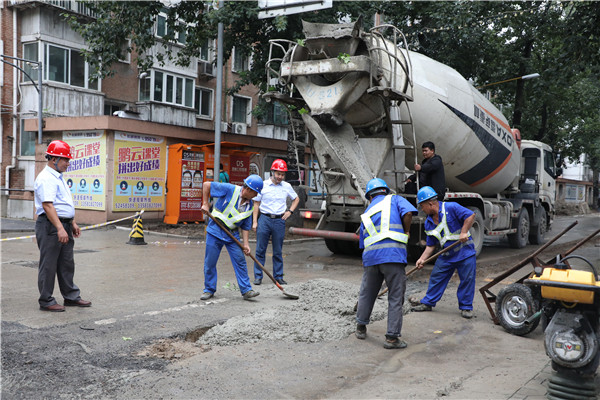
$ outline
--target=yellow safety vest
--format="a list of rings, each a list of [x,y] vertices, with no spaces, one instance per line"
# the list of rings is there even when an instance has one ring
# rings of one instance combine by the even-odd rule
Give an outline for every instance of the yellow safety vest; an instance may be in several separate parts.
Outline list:
[[[406,244],[408,241],[408,235],[404,233],[390,230],[391,201],[393,195],[389,194],[380,202],[374,206],[365,213],[361,215],[362,222],[368,234],[364,240],[365,248],[384,239],[391,239]],[[371,218],[371,217],[381,211],[380,225],[380,229],[378,232]]]
[[[254,203],[250,210],[243,212],[239,212],[236,207],[239,199],[242,188],[237,185],[229,202],[223,211],[221,212],[214,208],[212,213],[215,218],[217,218],[225,224],[229,229],[233,229],[237,228],[236,224],[251,215],[252,215],[254,207]]]
[[[439,242],[442,247],[449,240],[459,240],[461,230],[455,231],[457,232],[450,233],[448,228],[447,223],[445,208],[445,202],[442,202],[442,220],[435,229],[429,231],[425,231],[426,235],[433,236],[438,239]],[[468,234],[469,238],[471,236],[470,231]]]

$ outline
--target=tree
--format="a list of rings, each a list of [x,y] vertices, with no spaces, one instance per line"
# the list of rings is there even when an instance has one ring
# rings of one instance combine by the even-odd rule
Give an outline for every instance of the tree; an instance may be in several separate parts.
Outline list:
[[[229,89],[230,94],[245,84],[253,83],[266,91],[265,66],[268,56],[268,41],[273,38],[302,39],[302,21],[335,23],[343,19],[355,20],[362,15],[368,28],[376,11],[383,15],[385,21],[395,25],[406,34],[409,47],[454,68],[464,76],[479,85],[536,72],[542,77],[529,81],[520,80],[490,87],[493,102],[499,105],[513,126],[521,130],[523,137],[544,141],[572,158],[585,151],[591,160],[600,160],[597,143],[598,136],[598,98],[600,66],[600,9],[593,1],[566,2],[545,0],[518,2],[397,2],[335,1],[330,9],[261,20],[257,18],[257,1],[226,1],[223,9],[217,10],[211,7],[212,2],[181,1],[169,7],[158,1],[124,2],[118,1],[86,2],[99,15],[94,25],[70,16],[71,24],[84,38],[89,46],[87,59],[100,77],[111,74],[111,64],[121,58],[122,45],[130,38],[132,44],[127,50],[137,55],[138,68],[143,71],[170,58],[185,66],[208,40],[215,37],[218,21],[223,22],[226,30],[224,45],[225,58],[230,55],[232,47],[254,58],[253,68]],[[167,26],[172,27],[162,42],[164,51],[153,55],[149,50],[158,43],[151,30],[157,13],[165,12]],[[177,34],[186,31],[186,45],[181,51],[173,51]],[[599,169],[598,161],[593,161],[593,168]]]

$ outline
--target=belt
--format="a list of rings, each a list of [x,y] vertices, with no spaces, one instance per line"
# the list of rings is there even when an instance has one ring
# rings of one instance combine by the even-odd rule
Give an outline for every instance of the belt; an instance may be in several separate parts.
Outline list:
[[[272,219],[279,219],[285,214],[275,215],[276,214],[263,213],[261,211],[261,214],[266,216]]]
[[[59,217],[59,220],[60,222],[69,224],[73,222],[73,218],[67,218]],[[49,218],[47,216],[44,212],[37,217],[43,217],[47,219]]]

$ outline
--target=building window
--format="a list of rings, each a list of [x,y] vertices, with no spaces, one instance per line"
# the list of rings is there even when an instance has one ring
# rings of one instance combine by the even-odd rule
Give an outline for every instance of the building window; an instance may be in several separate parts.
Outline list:
[[[69,58],[68,59],[69,49],[59,47],[52,45],[46,45],[46,66],[45,70],[46,74],[46,79],[52,81],[64,83],[69,83],[68,80]]]
[[[38,57],[38,49],[39,47],[37,42],[32,43],[28,43],[23,45],[23,58],[27,60],[38,62],[39,58]],[[37,71],[38,66],[25,63],[24,68],[25,72],[35,81],[39,80],[38,79],[38,69]],[[30,80],[25,75],[22,82],[29,82]]]
[[[104,115],[111,116],[116,112],[121,110],[124,109],[124,105],[120,105],[114,104],[105,103],[104,108]]]
[[[20,156],[35,156],[35,152],[36,136],[37,132],[31,131],[25,131],[21,128],[20,143]],[[22,119],[22,127],[24,126],[24,122]]]
[[[45,60],[44,71],[46,80],[58,82],[89,89],[98,90],[99,85],[97,80],[92,80],[90,76],[89,64],[85,60],[82,52],[78,50],[65,48],[49,44],[45,44]],[[34,52],[32,48],[27,51]]]
[[[195,98],[196,100],[194,106],[197,114],[203,117],[212,118],[212,102],[213,94],[212,90],[207,89],[198,87],[195,90]]]
[[[158,102],[183,105],[190,108],[194,107],[194,84],[193,79],[184,77],[177,76],[159,71],[153,71],[148,76],[140,80],[140,101],[145,101],[152,100]]]
[[[82,54],[76,51],[71,51],[71,85],[81,87],[85,87],[85,62],[84,58]]]
[[[244,123],[244,124],[248,123],[248,118],[250,110],[250,100],[251,99],[237,96],[233,96],[232,117],[232,121],[235,122]]]
[[[174,40],[183,45],[187,44],[186,43],[187,37],[187,25],[183,21],[179,21],[176,26],[168,23],[167,18],[167,11],[163,7],[163,11],[157,16],[156,21],[156,25],[155,36],[169,40]]]
[[[151,90],[151,78],[149,75],[143,78],[140,78],[139,97],[140,101],[149,101],[151,97],[150,98]]]
[[[153,98],[156,99],[162,99],[163,97],[163,73],[158,71],[155,71],[154,76],[154,89]]]
[[[249,70],[249,57],[245,55],[240,51],[235,51],[237,50],[234,46],[233,53],[233,66],[232,71],[237,72],[245,71]]]
[[[272,102],[266,104],[266,111],[264,115],[260,119],[260,123],[268,125],[289,125],[288,113],[285,107],[278,102]]]
[[[214,58],[213,51],[214,47],[214,40],[212,39],[205,39],[202,44],[199,51],[199,59],[203,61],[212,62]]]

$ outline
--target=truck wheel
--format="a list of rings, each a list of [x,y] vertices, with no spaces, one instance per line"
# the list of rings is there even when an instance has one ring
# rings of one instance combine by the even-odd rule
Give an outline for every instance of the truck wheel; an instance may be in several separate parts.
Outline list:
[[[517,218],[516,228],[517,232],[516,233],[507,235],[508,237],[509,244],[511,248],[522,248],[526,246],[528,240],[530,229],[530,224],[529,215],[526,209],[522,208]]]
[[[480,210],[476,207],[469,207],[469,209],[475,213],[475,219],[470,231],[469,231],[473,240],[476,253],[478,257],[482,250],[484,239],[484,224],[483,217]]]
[[[502,327],[507,331],[512,334],[520,336],[525,335],[533,331],[539,323],[539,318],[535,319],[532,323],[526,325],[525,321],[537,311],[538,306],[534,300],[530,289],[526,285],[516,283],[507,286],[500,291],[496,299],[496,313]]]
[[[334,239],[325,239],[326,246],[332,253],[336,254],[354,256],[362,254],[362,250],[359,247],[359,243],[350,241]],[[325,229],[330,230],[342,232],[356,232],[356,227],[348,225],[341,222],[331,222],[326,225]]]
[[[537,245],[544,244],[545,240],[545,235],[547,231],[547,215],[545,210],[543,206],[540,206],[540,213],[539,220],[537,225],[532,225],[529,240],[531,244],[535,244]]]

